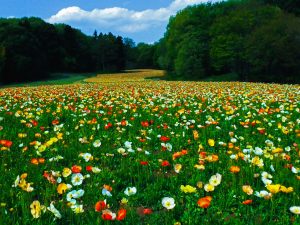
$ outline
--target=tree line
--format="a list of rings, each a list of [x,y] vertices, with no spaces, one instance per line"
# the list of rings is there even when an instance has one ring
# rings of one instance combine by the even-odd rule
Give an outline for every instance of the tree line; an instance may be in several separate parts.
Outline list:
[[[116,71],[134,68],[160,68],[166,70],[170,79],[200,80],[214,75],[237,74],[240,81],[254,81],[288,83],[300,83],[300,1],[288,0],[229,0],[216,3],[208,3],[188,7],[180,11],[169,20],[164,37],[153,45],[142,43],[136,45],[132,39],[115,36],[111,33],[105,34],[95,32],[92,36],[85,35],[80,31],[64,24],[52,25],[38,18],[6,19],[0,19],[0,82],[4,83],[47,78],[51,72],[87,72]]]
[[[110,72],[123,70],[129,68],[138,68],[139,64],[143,67],[151,67],[147,61],[147,51],[153,51],[148,49],[148,44],[141,44],[136,45],[131,39],[113,35],[112,33],[105,34],[96,32],[91,36],[85,35],[79,30],[75,29],[68,25],[62,24],[55,25],[47,23],[39,18],[30,17],[32,18],[10,19],[0,19],[0,83],[7,83],[46,79],[51,73],[60,72],[72,72],[76,73],[83,72],[97,72],[108,71]]]
[[[155,47],[158,51],[156,60],[159,66],[167,70],[171,78],[180,77],[184,79],[197,80],[211,76],[232,73],[238,74],[240,80],[245,81],[254,81],[273,82],[292,83],[299,82],[300,74],[300,2],[291,0],[245,0],[243,1],[225,1],[213,4],[211,3],[188,7],[181,11],[175,16],[171,17],[164,37],[157,43]]]

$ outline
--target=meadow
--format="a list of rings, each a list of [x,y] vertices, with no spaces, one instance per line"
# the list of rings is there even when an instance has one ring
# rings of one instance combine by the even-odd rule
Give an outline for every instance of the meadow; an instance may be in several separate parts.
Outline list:
[[[89,78],[80,83],[57,85],[41,85],[34,87],[12,87],[0,89],[0,224],[177,224],[300,224],[300,90],[300,85],[288,85],[234,82],[191,82],[144,79],[163,75],[163,71],[135,71],[131,73],[105,75]]]

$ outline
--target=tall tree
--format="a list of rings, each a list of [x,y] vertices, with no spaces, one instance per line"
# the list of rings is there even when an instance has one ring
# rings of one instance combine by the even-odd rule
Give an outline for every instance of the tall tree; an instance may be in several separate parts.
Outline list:
[[[127,56],[123,38],[119,36],[117,37],[111,33],[105,34],[94,32],[94,36],[88,36],[84,34],[79,30],[75,29],[68,25],[60,24],[55,25],[49,24],[39,18],[30,17],[32,18],[10,19],[0,19],[0,68],[2,76],[0,82],[16,82],[28,80],[33,80],[46,78],[51,72],[85,72],[109,70],[120,70],[124,69]],[[131,48],[131,46],[126,47]]]
[[[254,81],[280,82],[289,83],[300,82],[300,18],[290,15],[284,15],[284,14],[279,17],[271,20],[253,32],[247,41],[247,47],[246,56],[249,63],[251,65],[249,74],[249,78]]]
[[[191,36],[193,36],[193,43],[200,47],[198,50],[197,57],[189,57],[189,64],[197,63],[201,61],[201,66],[199,66],[199,77],[211,75],[213,72],[209,54],[210,42],[211,38],[209,30],[216,19],[236,9],[240,3],[236,3],[231,1],[225,2],[226,1],[214,4],[209,3],[197,5],[197,6],[188,7],[178,13],[175,17],[171,17],[164,38],[159,42],[161,43],[160,48],[165,50],[159,60],[160,62],[169,73],[186,76],[183,74],[177,74],[184,72],[178,69],[186,67],[181,62],[180,58],[184,57],[186,50],[183,43],[188,43],[187,39]],[[197,45],[196,42],[200,42]],[[199,58],[201,54],[201,59]]]
[[[188,79],[193,80],[204,78],[207,74],[206,59],[207,47],[204,42],[199,41],[199,36],[194,34],[190,36],[186,36],[184,40],[182,41],[180,46],[177,48],[179,49],[178,54],[175,61],[175,73],[179,75],[181,75]]]
[[[298,0],[260,0],[264,3],[271,4],[271,5],[275,5],[288,12],[293,13],[298,16],[300,16],[300,1]]]
[[[2,79],[2,72],[4,67],[5,61],[5,49],[4,47],[0,45],[0,82]]]
[[[126,68],[130,69],[135,68],[136,68],[136,63],[137,51],[135,42],[131,39],[129,38],[125,38],[123,39],[125,52]]]
[[[215,70],[221,73],[234,72],[240,75],[241,79],[246,79],[248,72],[248,64],[245,58],[246,45],[245,47],[247,37],[253,32],[253,30],[282,13],[277,8],[269,6],[265,6],[251,2],[249,3],[246,2],[237,9],[229,14],[219,18],[216,21],[210,28],[211,36],[212,37],[211,42],[210,55],[213,66]]]

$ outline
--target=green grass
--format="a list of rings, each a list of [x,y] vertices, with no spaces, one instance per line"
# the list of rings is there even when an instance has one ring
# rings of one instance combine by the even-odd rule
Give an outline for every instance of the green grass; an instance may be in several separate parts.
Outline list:
[[[230,81],[238,81],[239,79],[238,74],[234,73],[228,73],[230,74],[226,74],[215,76],[211,76],[203,79],[200,81],[207,81],[211,82],[211,81],[215,82]]]
[[[216,82],[235,81],[239,81],[239,77],[238,74],[234,73],[230,73],[226,74],[210,76],[205,78],[199,79],[193,79],[190,81],[199,81]],[[184,76],[183,75],[167,74],[166,76],[162,78],[162,80],[177,81],[184,81],[188,79]]]
[[[14,83],[6,85],[0,86],[0,88],[17,87],[31,87],[45,85],[62,85],[75,83],[79,82],[83,82],[83,80],[87,78],[93,76],[95,76],[99,73],[52,73],[49,78],[45,80],[35,81],[28,82]]]

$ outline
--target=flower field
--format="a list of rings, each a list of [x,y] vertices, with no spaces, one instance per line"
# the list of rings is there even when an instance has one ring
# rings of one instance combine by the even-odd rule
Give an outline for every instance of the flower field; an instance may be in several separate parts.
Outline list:
[[[0,190],[0,224],[231,224],[300,224],[300,85],[261,84],[230,82],[216,83],[198,82],[170,82],[164,81],[113,79],[110,83],[108,77],[103,83],[99,75],[92,83],[0,89]]]

